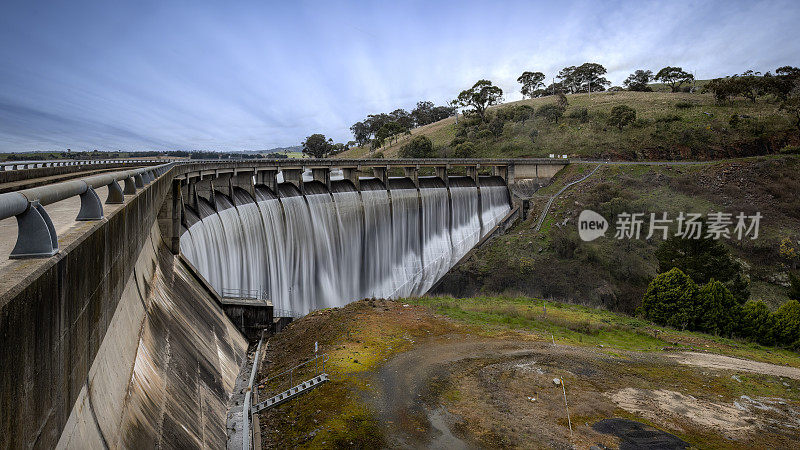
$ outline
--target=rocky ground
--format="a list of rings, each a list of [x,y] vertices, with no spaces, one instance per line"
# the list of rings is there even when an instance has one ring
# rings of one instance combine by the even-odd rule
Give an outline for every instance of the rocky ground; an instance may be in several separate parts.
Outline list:
[[[700,448],[793,448],[800,440],[800,358],[786,352],[640,324],[632,319],[573,306],[549,305],[545,315],[519,299],[492,301],[502,307],[492,311],[472,300],[449,299],[445,305],[426,299],[411,303],[366,299],[343,308],[314,312],[271,339],[262,376],[278,372],[310,356],[316,340],[329,357],[327,369],[333,380],[300,398],[261,414],[262,438],[265,447],[448,448],[516,447],[533,448],[626,448],[637,443],[658,443],[671,449],[692,446]]]

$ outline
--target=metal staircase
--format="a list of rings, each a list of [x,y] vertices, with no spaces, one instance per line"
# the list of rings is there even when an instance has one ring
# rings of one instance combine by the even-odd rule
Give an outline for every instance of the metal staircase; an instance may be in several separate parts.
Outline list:
[[[325,372],[325,365],[328,357],[326,353],[322,355],[316,355],[311,359],[307,361],[266,379],[254,386],[255,390],[258,391],[258,385],[265,386],[274,386],[277,381],[278,386],[291,386],[287,389],[283,390],[261,402],[254,405],[251,409],[251,415],[263,410],[271,408],[301,395],[330,380],[329,374]],[[309,376],[309,368],[311,369],[312,377],[298,384],[294,385],[295,371],[303,367],[307,367],[302,370],[302,375]],[[280,382],[281,378],[286,381]],[[271,391],[281,390],[280,388]]]
[[[253,413],[257,413],[262,410],[271,408],[285,402],[313,389],[323,383],[329,380],[329,375],[326,373],[321,373],[313,378],[303,382],[268,399],[253,406],[252,411]]]

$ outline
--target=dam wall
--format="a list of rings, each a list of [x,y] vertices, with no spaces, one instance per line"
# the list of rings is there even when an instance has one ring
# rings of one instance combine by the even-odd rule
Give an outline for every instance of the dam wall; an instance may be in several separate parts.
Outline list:
[[[179,328],[177,322],[197,319],[186,315],[187,304],[172,304],[161,297],[170,296],[172,302],[189,302],[196,293],[187,288],[177,291],[132,280],[147,273],[160,273],[158,280],[179,279],[172,259],[149,259],[147,265],[141,261],[142,251],[155,252],[162,240],[152,235],[159,210],[171,187],[172,174],[167,172],[125,200],[125,204],[37,267],[0,295],[0,397],[0,448],[53,448],[58,444],[86,448],[130,442],[122,433],[138,429],[122,423],[152,427],[160,437],[168,429],[167,414],[147,415],[158,408],[146,402],[158,402],[165,411],[181,397],[148,397],[147,392],[159,392],[159,385],[145,386],[133,380],[124,383],[119,377],[138,377],[135,366],[161,374],[162,379],[199,376],[216,397],[224,396],[226,385],[215,386],[209,380],[217,376],[206,364],[188,364],[203,357],[175,353],[186,360],[186,366],[178,366],[169,358],[155,358],[148,364],[138,356],[138,351],[149,352],[147,345],[140,344],[142,337],[124,343],[112,341],[119,333],[130,337],[133,331],[157,333],[159,329]],[[124,384],[132,402],[137,398],[128,389],[143,389],[141,404],[129,403],[111,413],[102,402]],[[165,336],[153,334],[152,342],[155,348],[195,345],[202,349],[203,337],[197,333],[179,334],[176,330],[171,345],[160,343]],[[222,352],[235,362],[240,362],[244,343],[241,337],[225,337],[221,330],[217,339],[230,341],[231,350]],[[119,425],[84,420],[87,412],[104,420],[119,420]],[[105,391],[99,402],[92,402],[95,382]],[[217,373],[229,373],[228,361],[222,369],[216,360]],[[137,366],[130,357],[131,347],[137,350]],[[129,367],[129,373],[108,373],[123,367]],[[175,392],[168,381],[162,381],[165,390]],[[104,379],[115,378],[116,388],[105,387],[111,382]],[[104,359],[97,359],[101,348],[107,348]],[[181,370],[193,366],[195,375]],[[62,441],[64,432],[74,437]],[[138,295],[140,306],[131,305]],[[149,312],[144,317],[137,307]],[[203,296],[196,296],[197,301],[204,302]],[[84,412],[76,416],[76,407]],[[156,325],[159,320],[164,322],[161,328]],[[73,431],[66,429],[69,421]]]
[[[150,448],[179,446],[191,448],[224,448],[227,440],[225,423],[229,399],[247,349],[247,342],[221,310],[210,292],[197,282],[190,270],[163,245],[157,227],[154,227],[135,265],[134,273],[126,285],[114,315],[58,442],[57,448]]]
[[[185,205],[184,231],[180,238],[180,251],[217,291],[242,290],[264,292],[276,308],[302,313],[321,308],[341,306],[351,301],[367,297],[392,298],[422,295],[510,211],[510,198],[505,182],[497,177],[480,177],[479,182],[469,177],[420,177],[415,184],[411,178],[388,178],[385,184],[378,178],[359,179],[360,190],[349,180],[332,181],[330,190],[323,183],[314,181],[303,183],[303,193],[292,183],[279,184],[276,192],[263,185],[255,185],[255,198],[242,188],[231,189],[232,197],[218,190],[209,198],[197,196],[196,207]]]

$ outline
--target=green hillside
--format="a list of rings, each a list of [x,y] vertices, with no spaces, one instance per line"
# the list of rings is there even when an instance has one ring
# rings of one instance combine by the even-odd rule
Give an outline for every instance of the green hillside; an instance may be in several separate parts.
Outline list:
[[[776,153],[789,146],[789,151],[800,142],[800,137],[786,114],[779,110],[779,104],[763,98],[754,103],[743,98],[717,105],[712,94],[657,92],[604,92],[600,93],[567,95],[568,105],[559,121],[549,120],[538,112],[542,106],[556,103],[557,98],[553,96],[517,101],[490,108],[489,115],[495,118],[500,110],[502,115],[513,116],[500,124],[482,123],[459,116],[459,124],[450,118],[412,130],[410,135],[401,136],[395,142],[373,151],[360,146],[343,153],[337,157],[397,157],[402,146],[418,135],[428,136],[433,143],[437,156],[464,156],[455,149],[459,143],[468,143],[471,157],[546,157],[550,154],[566,154],[572,157],[626,159],[711,159]],[[621,129],[609,123],[612,107],[626,105],[636,110],[636,120]],[[534,117],[526,117],[533,107]]]
[[[751,299],[763,300],[773,308],[787,300],[788,275],[799,261],[786,259],[780,252],[781,241],[787,239],[794,248],[800,245],[800,200],[796,193],[800,190],[800,158],[793,156],[768,156],[696,165],[661,166],[643,165],[605,165],[585,181],[573,186],[556,199],[539,233],[534,229],[538,215],[546,200],[565,184],[581,177],[593,168],[594,164],[572,164],[558,174],[552,185],[539,191],[533,198],[530,216],[506,233],[477,251],[475,255],[445,278],[438,293],[450,293],[457,296],[502,292],[522,293],[541,298],[553,298],[580,304],[601,305],[611,309],[632,312],[638,307],[647,285],[657,273],[658,264],[654,252],[663,241],[659,238],[645,239],[646,225],[641,239],[614,240],[613,228],[604,238],[585,243],[578,237],[577,218],[583,209],[595,210],[608,219],[621,212],[649,214],[667,212],[672,219],[680,212],[707,214],[712,211],[761,213],[760,234],[757,240],[723,240],[733,257],[742,263],[744,273],[750,280]]]

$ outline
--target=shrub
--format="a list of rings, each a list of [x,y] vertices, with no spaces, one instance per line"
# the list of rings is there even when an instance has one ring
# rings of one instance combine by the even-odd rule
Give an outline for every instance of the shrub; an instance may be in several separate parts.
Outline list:
[[[790,299],[800,301],[800,277],[797,276],[791,273],[789,273],[790,286],[789,290],[787,294]]]
[[[473,158],[475,154],[475,146],[470,142],[465,142],[456,146],[452,154],[453,157],[458,158]]]
[[[671,326],[680,329],[685,329],[692,324],[695,314],[694,308],[698,289],[692,279],[677,268],[670,269],[670,271],[657,275],[649,285],[643,298],[640,312],[646,318],[658,324]]]
[[[636,118],[636,111],[632,108],[626,105],[618,105],[612,108],[611,113],[609,120],[609,124],[612,126],[617,126],[620,130],[624,127],[634,122]]]
[[[455,147],[467,141],[466,137],[458,135],[451,141],[450,145],[451,147]]]
[[[732,128],[736,128],[739,124],[740,120],[740,118],[738,114],[733,114],[729,119],[728,123]]]
[[[678,122],[682,120],[680,116],[673,114],[671,114],[666,115],[662,115],[655,118],[654,121],[656,123],[663,123]]]
[[[435,156],[432,142],[427,136],[416,136],[407,144],[402,147],[399,153],[402,158],[431,158]]]
[[[554,104],[547,104],[540,107],[536,110],[536,115],[542,117],[551,122],[556,123],[560,120],[564,113],[564,109]]]
[[[489,123],[488,130],[496,137],[501,137],[505,123],[503,116],[496,114]]]
[[[528,135],[532,143],[535,143],[535,141],[539,134],[538,130],[534,129],[533,129]]]
[[[560,109],[565,110],[568,105],[568,100],[566,96],[563,92],[559,90],[556,94],[557,98],[557,104]]]
[[[383,159],[384,157],[384,153],[381,151],[379,151],[372,155],[373,158],[378,159]]]
[[[764,345],[774,345],[774,339],[773,335],[774,325],[774,319],[767,305],[762,301],[749,301],[743,305],[741,311],[738,335],[760,343]]]
[[[800,154],[800,146],[796,145],[792,146],[793,145],[788,145],[784,147],[780,150],[781,155],[782,154],[792,154],[797,155],[795,154]]]
[[[489,139],[493,137],[494,135],[490,130],[486,129],[480,131],[474,136],[478,139]]]
[[[672,236],[660,244],[655,254],[659,264],[659,272],[665,272],[676,266],[698,283],[707,283],[713,278],[725,283],[735,280],[737,275],[741,273],[741,264],[732,258],[726,247],[720,241],[709,238],[691,239],[685,239],[679,236]],[[743,292],[732,292],[736,298],[744,296]]]
[[[790,346],[800,339],[800,302],[796,300],[789,300],[779,307],[774,314],[774,334],[778,343],[783,345]]]
[[[572,259],[580,243],[577,236],[561,228],[551,230],[551,240],[550,247],[560,258]]]
[[[514,112],[513,120],[520,122],[524,125],[525,121],[534,117],[535,115],[535,111],[533,107],[528,105],[519,105],[513,110]]]
[[[740,307],[737,301],[724,284],[716,280],[712,280],[700,288],[697,295],[696,307],[697,315],[694,328],[701,331],[717,335],[729,336],[734,328],[735,322],[740,312]]]
[[[693,103],[689,102],[681,101],[682,102],[677,102],[675,105],[676,108],[681,109],[686,109],[691,108],[695,106]]]
[[[577,120],[582,123],[588,122],[588,112],[587,108],[581,108],[579,109],[573,110],[569,113],[568,118]]]

